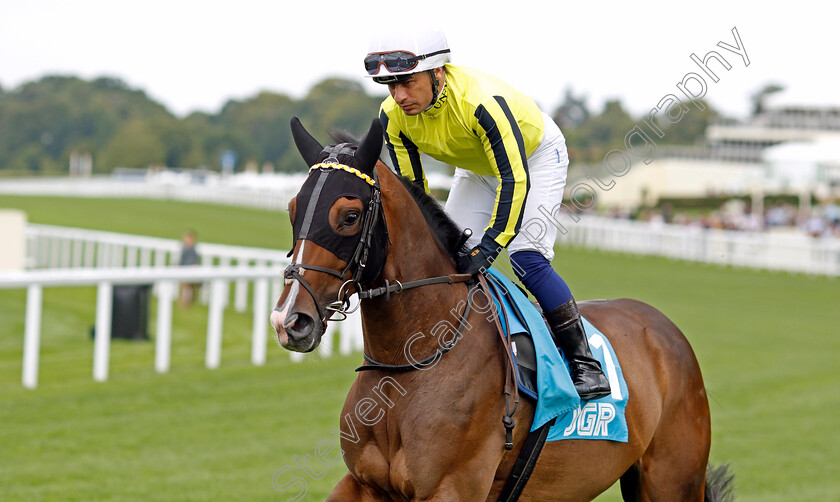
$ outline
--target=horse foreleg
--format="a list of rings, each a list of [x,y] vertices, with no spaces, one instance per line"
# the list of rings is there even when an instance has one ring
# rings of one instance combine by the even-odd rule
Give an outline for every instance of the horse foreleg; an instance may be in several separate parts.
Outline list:
[[[326,500],[326,502],[353,502],[357,501],[366,502],[389,502],[391,499],[381,494],[362,484],[348,473],[339,482]]]

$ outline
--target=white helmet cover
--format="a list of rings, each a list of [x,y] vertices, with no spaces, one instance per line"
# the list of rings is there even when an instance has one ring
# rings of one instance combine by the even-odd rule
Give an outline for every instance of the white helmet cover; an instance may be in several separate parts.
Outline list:
[[[367,75],[379,83],[391,83],[401,80],[400,76],[405,76],[441,67],[446,63],[451,61],[448,42],[442,31],[438,29],[415,31],[406,29],[398,31],[388,32],[378,36],[371,41],[365,64]],[[389,66],[388,56],[395,57],[396,53],[407,53],[400,55],[400,60],[395,64]]]

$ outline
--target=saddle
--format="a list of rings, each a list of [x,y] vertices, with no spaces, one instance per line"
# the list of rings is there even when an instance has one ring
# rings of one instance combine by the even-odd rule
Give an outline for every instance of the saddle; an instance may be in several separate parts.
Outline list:
[[[510,336],[511,342],[511,348],[513,355],[516,368],[517,376],[520,392],[535,401],[538,399],[537,364],[537,356],[533,338],[527,333],[517,333]],[[525,322],[517,308],[513,313],[519,317],[521,322]],[[533,305],[542,316],[542,309],[535,301]],[[550,329],[547,321],[543,318],[548,329]]]
[[[515,501],[526,485],[545,442],[566,439],[605,439],[627,442],[627,428],[623,413],[627,400],[626,385],[608,340],[585,319],[581,318],[591,345],[601,349],[595,352],[602,358],[601,364],[617,378],[613,395],[586,403],[581,402],[572,382],[567,365],[551,338],[549,326],[539,305],[530,302],[525,292],[496,269],[490,268],[486,277],[500,320],[497,324],[509,343],[511,356],[519,392],[535,402],[535,413],[530,432],[522,447],[509,477],[498,500],[502,502]]]
[[[564,356],[556,347],[545,319],[538,305],[534,305],[519,287],[492,267],[487,274],[488,281],[498,293],[494,295],[498,314],[503,319],[499,324],[506,329],[520,393],[536,401],[535,414],[531,430],[535,430],[553,418],[557,418],[557,425],[548,437],[548,441],[563,439],[606,439],[627,442],[627,433],[624,411],[628,398],[628,393],[619,362],[607,338],[582,315],[581,319],[593,357],[598,360],[611,384],[612,391],[610,395],[593,401],[582,402],[575,389]],[[614,419],[607,429],[598,427],[590,431],[588,425],[589,415],[594,413],[605,420],[609,418]],[[581,420],[576,427],[571,427],[576,420]]]
[[[531,312],[530,320],[522,310],[521,301],[517,302],[507,291],[514,285],[519,291],[522,298],[527,298],[527,293],[517,284],[510,281],[504,281],[499,277],[500,273],[494,269],[490,269],[488,279],[493,282],[492,293],[502,316],[506,322],[499,323],[505,331],[504,335],[510,339],[511,353],[514,363],[519,391],[526,396],[536,402],[539,396],[539,383],[537,377],[537,352],[532,334],[528,328],[534,321],[534,316]],[[536,311],[541,321],[540,327],[544,327],[546,331],[550,333],[550,326],[544,316],[541,308],[537,302],[529,302],[526,306]],[[503,301],[502,294],[507,301]]]

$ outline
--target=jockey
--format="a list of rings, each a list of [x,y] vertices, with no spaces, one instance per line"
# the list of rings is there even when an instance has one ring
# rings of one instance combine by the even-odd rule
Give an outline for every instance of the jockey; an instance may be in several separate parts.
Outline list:
[[[470,68],[450,64],[450,50],[444,34],[438,30],[416,32],[402,30],[383,35],[373,40],[364,61],[368,76],[378,83],[387,85],[391,95],[381,105],[380,114],[386,145],[393,167],[416,184],[429,191],[419,152],[448,164],[457,166],[445,210],[460,227],[476,230],[468,243],[472,250],[458,259],[458,272],[474,274],[487,270],[503,248],[508,248],[515,273],[540,304],[549,323],[555,343],[566,355],[575,387],[582,399],[591,400],[608,395],[611,389],[599,363],[591,355],[576,303],[567,284],[551,267],[557,227],[549,222],[539,225],[546,231],[537,237],[519,231],[522,224],[537,219],[544,220],[562,200],[568,166],[565,138],[551,118],[541,112],[533,100],[494,77]]]

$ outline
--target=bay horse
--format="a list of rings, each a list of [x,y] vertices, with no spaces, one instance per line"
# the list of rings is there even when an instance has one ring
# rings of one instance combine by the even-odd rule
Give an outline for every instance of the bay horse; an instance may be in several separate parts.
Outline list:
[[[364,371],[360,371],[347,396],[341,416],[340,446],[349,472],[337,484],[327,501],[496,501],[530,429],[535,405],[523,398],[514,414],[513,449],[505,450],[506,434],[499,421],[508,411],[504,395],[507,358],[493,322],[470,295],[476,288],[458,280],[454,259],[463,244],[462,233],[433,199],[378,161],[383,131],[376,119],[361,143],[330,145],[325,148],[307,132],[296,117],[291,120],[294,140],[303,158],[312,168],[298,195],[288,205],[294,229],[293,261],[285,273],[285,287],[270,317],[280,345],[289,350],[307,352],[317,348],[329,316],[346,311],[351,292],[359,293],[364,332]],[[709,406],[698,362],[685,336],[665,315],[649,305],[630,299],[580,302],[580,312],[610,340],[623,371],[630,397],[626,408],[629,442],[573,439],[547,442],[519,501],[580,501],[593,499],[619,480],[625,501],[698,501],[726,499],[731,477],[723,467],[716,470],[707,467],[711,439]],[[466,311],[469,301],[477,305]]]

